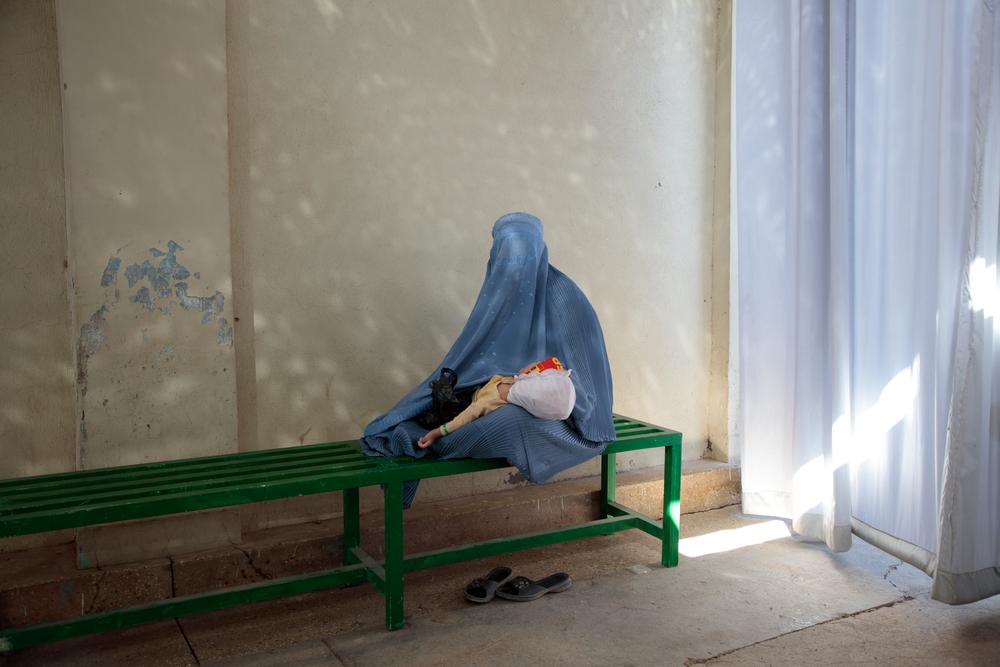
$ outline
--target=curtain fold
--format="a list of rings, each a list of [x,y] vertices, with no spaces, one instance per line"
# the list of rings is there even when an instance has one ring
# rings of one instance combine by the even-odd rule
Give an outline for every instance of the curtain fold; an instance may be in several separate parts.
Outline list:
[[[1000,355],[1000,301],[996,271],[1000,201],[1000,25],[994,1],[934,2],[893,1],[857,3],[803,0],[786,3],[735,3],[733,18],[733,120],[734,282],[733,426],[740,449],[745,512],[791,518],[797,533],[825,541],[833,550],[849,549],[852,531],[934,575],[933,597],[949,602],[966,602],[1000,592]]]
[[[995,3],[990,3],[990,12],[978,17],[967,37],[974,49],[965,65],[968,69],[970,128],[977,140],[972,142],[970,188],[967,199],[969,223],[968,242],[963,246],[961,284],[956,332],[953,390],[948,420],[949,440],[943,468],[943,488],[939,527],[939,550],[932,591],[934,598],[953,603],[971,602],[991,594],[1000,594],[1000,283],[996,274],[1000,252],[1000,16]]]

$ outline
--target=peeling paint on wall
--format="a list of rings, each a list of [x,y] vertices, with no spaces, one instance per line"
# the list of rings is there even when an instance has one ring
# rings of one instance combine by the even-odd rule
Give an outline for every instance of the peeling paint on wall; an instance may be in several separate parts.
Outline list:
[[[77,384],[80,397],[85,397],[88,389],[88,366],[91,356],[107,344],[104,328],[109,310],[106,305],[102,305],[81,327],[77,352]],[[81,465],[85,462],[86,456],[87,433],[86,426],[86,412],[81,409],[79,424],[79,454]]]
[[[129,289],[136,289],[127,299],[149,312],[157,311],[164,315],[172,316],[172,307],[179,304],[183,309],[201,312],[201,324],[211,324],[218,320],[217,343],[223,346],[233,346],[233,329],[227,320],[221,317],[225,304],[225,296],[216,290],[211,296],[203,296],[190,293],[191,287],[187,281],[192,278],[199,281],[202,272],[192,272],[178,260],[177,254],[185,248],[171,239],[167,244],[166,250],[155,247],[149,248],[150,257],[127,265],[124,270]],[[110,257],[101,278],[101,287],[116,286],[122,259],[116,254]],[[118,301],[118,291],[116,287],[114,301]]]
[[[173,306],[200,313],[200,322],[205,325],[217,324],[216,339],[220,346],[233,346],[233,329],[228,320],[222,316],[225,306],[225,297],[219,290],[210,295],[193,294],[189,280],[200,280],[201,272],[191,272],[179,259],[177,255],[185,249],[175,241],[169,240],[165,249],[154,247],[148,249],[149,255],[133,263],[125,263],[120,255],[122,247],[109,257],[100,278],[100,285],[104,292],[104,302],[81,326],[77,346],[77,378],[78,394],[82,400],[88,394],[88,369],[92,356],[109,345],[106,329],[107,321],[120,300],[119,274],[123,273],[127,283],[127,300],[149,313],[157,313],[169,317],[174,316]],[[88,451],[88,427],[86,410],[80,409],[78,425],[80,465],[85,468]],[[169,363],[176,360],[173,346],[166,345],[154,356],[157,363]],[[144,327],[142,340],[147,341],[148,337]],[[100,405],[105,407],[109,401],[106,397]]]
[[[121,258],[116,256],[109,257],[109,259],[101,279],[101,287],[107,287],[116,283],[117,277],[117,273],[121,264]]]
[[[147,259],[140,264],[132,264],[127,267],[125,272],[130,288],[142,279],[146,278],[159,296],[170,296],[172,292],[171,282],[175,280],[185,280],[191,275],[187,268],[176,260],[176,251],[185,249],[171,239],[168,243],[168,251],[163,251],[157,248],[150,248],[149,251],[154,258],[160,258],[159,263],[154,267],[151,261]]]
[[[77,381],[82,396],[86,396],[87,388],[87,367],[91,356],[97,351],[106,345],[106,339],[104,331],[105,319],[109,311],[106,305],[102,305],[82,326],[78,343],[77,365],[78,369]]]
[[[526,481],[519,471],[516,470],[510,473],[504,481],[505,484],[510,485],[523,485]]]
[[[232,346],[233,342],[233,330],[226,318],[220,318],[219,326],[217,336],[217,343],[224,346]]]
[[[142,305],[146,310],[150,311],[154,310],[151,294],[148,288],[144,286],[137,291],[135,295],[131,296],[129,300],[134,303]]]
[[[212,297],[194,296],[188,295],[188,284],[185,282],[178,282],[175,287],[177,297],[178,297],[180,304],[184,309],[201,311],[203,313],[201,322],[205,324],[211,323],[221,313],[224,306],[224,297],[220,292],[216,291]]]

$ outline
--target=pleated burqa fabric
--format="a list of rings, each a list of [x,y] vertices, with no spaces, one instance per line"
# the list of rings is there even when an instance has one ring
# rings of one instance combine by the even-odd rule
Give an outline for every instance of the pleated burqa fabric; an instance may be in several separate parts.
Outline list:
[[[420,458],[430,451],[418,448],[415,441],[426,431],[411,420],[431,407],[430,380],[437,378],[443,366],[457,371],[459,390],[480,385],[496,374],[514,374],[528,363],[555,355],[571,370],[577,397],[571,417],[564,421],[537,419],[519,407],[509,404],[438,440],[432,450],[439,458],[507,458],[528,480],[539,483],[596,455],[615,437],[612,416],[612,380],[602,331],[596,313],[584,294],[567,276],[549,264],[541,220],[527,213],[511,213],[500,218],[493,226],[493,243],[484,283],[465,327],[438,367],[385,414],[373,420],[366,428],[362,440],[366,453],[387,456],[407,455]],[[415,484],[409,484],[404,504],[409,505],[416,490]]]

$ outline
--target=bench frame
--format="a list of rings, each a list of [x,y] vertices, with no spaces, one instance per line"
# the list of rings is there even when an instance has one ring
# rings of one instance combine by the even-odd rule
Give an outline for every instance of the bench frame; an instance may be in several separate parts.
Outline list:
[[[607,446],[601,457],[600,519],[572,526],[502,538],[405,556],[403,545],[403,485],[405,481],[506,467],[510,464],[501,459],[463,459],[457,460],[388,458],[381,461],[376,475],[363,470],[346,481],[327,480],[310,493],[343,490],[343,567],[196,594],[65,620],[24,627],[0,629],[0,651],[8,651],[78,636],[124,628],[140,624],[367,581],[373,584],[385,597],[385,621],[389,631],[404,627],[403,604],[404,575],[408,572],[636,528],[662,540],[661,564],[667,567],[677,566],[680,511],[681,433],[615,415],[616,426],[633,429],[632,433]],[[664,521],[658,521],[615,502],[617,453],[649,448],[663,448],[665,456],[662,505]],[[384,560],[375,559],[361,548],[359,487],[382,484],[384,499]],[[219,507],[266,499],[255,493],[253,499],[238,498],[211,504]],[[44,522],[32,531],[23,526],[16,534],[54,530]],[[106,522],[96,517],[78,526]]]

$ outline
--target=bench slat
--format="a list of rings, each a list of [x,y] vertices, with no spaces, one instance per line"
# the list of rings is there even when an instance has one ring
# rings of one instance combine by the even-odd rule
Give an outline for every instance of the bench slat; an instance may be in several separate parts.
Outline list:
[[[249,461],[276,461],[284,458],[311,454],[320,451],[352,451],[360,453],[358,440],[295,446],[265,450],[182,459],[160,461],[138,464],[26,477],[0,480],[0,494],[4,495],[39,484],[64,482],[72,484],[87,480],[166,469],[203,468],[207,466],[219,464],[225,465],[236,464]]]
[[[21,514],[72,508],[76,509],[91,506],[118,502],[131,499],[182,493],[192,493],[202,490],[218,490],[222,488],[242,488],[250,485],[289,481],[299,478],[308,478],[324,472],[333,473],[348,473],[376,467],[376,463],[369,460],[331,466],[310,466],[281,471],[258,471],[247,474],[197,480],[189,480],[96,493],[91,490],[84,490],[78,493],[40,500],[0,505],[0,517],[15,516]]]
[[[464,459],[443,461],[431,456],[422,459],[371,457],[363,455],[356,440],[152,463],[0,481],[0,537],[208,509],[386,483],[507,467],[504,459]],[[606,448],[606,454],[669,445],[681,434],[616,414],[613,419],[618,440]]]
[[[670,435],[658,429],[646,429],[644,428],[630,431],[626,431],[616,436],[616,442],[627,442],[655,437],[660,437]]]
[[[202,510],[339,490],[344,490],[344,568],[155,602],[151,604],[27,627],[0,630],[0,652],[65,638],[350,583],[370,581],[385,595],[387,628],[403,627],[403,572],[634,528],[638,528],[661,540],[661,563],[668,568],[677,565],[680,487],[681,433],[617,415],[613,416],[617,440],[604,448],[601,472],[601,519],[580,525],[466,545],[405,557],[402,541],[402,485],[405,481],[509,467],[505,459],[439,459],[432,455],[419,459],[363,456],[358,441],[352,441],[52,475],[0,481],[0,537]],[[653,447],[665,448],[662,523],[615,502],[615,453]],[[360,549],[359,487],[383,484],[386,512],[385,561],[377,561]]]
[[[183,469],[170,468],[119,475],[103,479],[87,480],[75,485],[69,485],[65,482],[40,485],[21,489],[19,493],[4,494],[0,499],[0,514],[7,504],[19,505],[50,499],[63,499],[101,494],[114,491],[126,491],[132,489],[149,489],[177,482],[196,481],[206,479],[224,481],[237,476],[257,473],[263,475],[271,473],[297,469],[323,469],[338,468],[371,460],[359,452],[316,452],[296,459],[281,459],[277,462],[265,461],[244,462],[222,468],[206,464],[205,468]]]
[[[33,533],[231,506],[374,485],[390,482],[398,482],[509,467],[505,459],[459,459],[451,460],[371,457],[377,461],[376,465],[359,471],[335,472],[279,481],[250,483],[222,488],[167,494],[153,498],[141,498],[101,503],[79,507],[26,513],[0,517],[0,537]],[[420,465],[408,465],[409,461],[423,461]]]

